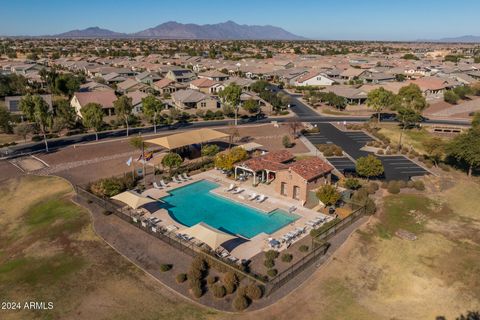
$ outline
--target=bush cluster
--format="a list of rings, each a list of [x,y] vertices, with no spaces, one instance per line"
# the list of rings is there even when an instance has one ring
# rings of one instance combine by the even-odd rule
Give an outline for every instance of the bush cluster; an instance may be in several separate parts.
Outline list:
[[[334,144],[317,144],[316,146],[319,151],[322,152],[325,157],[337,156],[341,156],[343,155],[343,151],[342,148]]]
[[[90,191],[94,194],[100,197],[111,197],[116,195],[126,190],[134,188],[136,182],[131,173],[129,173],[122,177],[114,177],[101,179],[93,183],[89,187]]]

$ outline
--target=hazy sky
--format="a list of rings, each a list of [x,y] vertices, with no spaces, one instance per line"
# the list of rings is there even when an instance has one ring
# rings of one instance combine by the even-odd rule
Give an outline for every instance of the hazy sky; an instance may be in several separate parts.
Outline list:
[[[467,35],[480,35],[480,1],[475,0],[329,0],[167,0],[28,0],[2,0],[0,6],[2,12],[0,20],[0,35],[43,35],[60,33],[74,29],[81,29],[92,26],[97,26],[119,32],[136,32],[170,20],[185,23],[211,24],[231,20],[241,24],[274,25],[299,35],[314,39],[410,40]]]

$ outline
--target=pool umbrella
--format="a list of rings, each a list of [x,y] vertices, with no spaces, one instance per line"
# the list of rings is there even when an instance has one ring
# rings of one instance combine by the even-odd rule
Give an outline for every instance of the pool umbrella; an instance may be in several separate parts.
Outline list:
[[[181,230],[178,232],[189,235],[205,243],[211,248],[215,250],[225,242],[236,238],[236,236],[226,233],[210,226],[202,222],[201,222],[191,227]]]
[[[156,200],[151,198],[145,197],[133,191],[126,191],[124,192],[110,198],[124,203],[130,207],[134,209],[138,209],[140,207],[149,203],[156,202]]]

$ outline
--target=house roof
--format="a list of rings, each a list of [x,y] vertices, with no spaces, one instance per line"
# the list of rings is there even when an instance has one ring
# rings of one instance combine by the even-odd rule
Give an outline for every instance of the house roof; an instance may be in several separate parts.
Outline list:
[[[433,90],[440,90],[444,89],[449,86],[446,80],[435,77],[424,77],[414,80],[410,81],[410,83],[413,83],[419,86],[422,91]]]
[[[135,86],[139,84],[141,84],[141,82],[140,82],[135,79],[132,79],[130,78],[122,82],[117,85],[117,88],[121,90],[126,90]]]
[[[207,96],[203,93],[195,90],[189,89],[184,89],[186,90],[181,90],[177,91],[174,93],[172,95],[173,100],[177,102],[188,103],[196,103],[206,98]]]
[[[160,89],[164,88],[168,86],[173,83],[175,82],[171,79],[165,78],[163,79],[162,79],[153,83],[154,86]]]
[[[296,173],[306,180],[309,181],[324,175],[327,173],[331,172],[334,168],[329,164],[317,157],[313,157],[293,162],[289,167],[290,170]]]
[[[104,108],[109,108],[113,107],[113,102],[118,99],[113,91],[95,91],[93,92],[76,92],[74,95],[77,99],[82,107],[91,102],[100,104]]]
[[[135,106],[142,102],[142,99],[148,96],[149,95],[145,93],[138,90],[126,94],[126,96],[132,98],[132,105]]]
[[[257,172],[262,170],[277,171],[289,168],[289,166],[283,163],[294,159],[293,154],[286,150],[280,150],[282,151],[271,152],[265,155],[258,157],[253,158],[243,162],[240,166],[245,167]]]
[[[199,74],[200,77],[215,78],[220,78],[227,77],[229,76],[217,70],[210,70]]]
[[[211,87],[216,84],[216,82],[207,78],[199,78],[190,82],[191,85],[196,87],[199,88],[207,88]]]

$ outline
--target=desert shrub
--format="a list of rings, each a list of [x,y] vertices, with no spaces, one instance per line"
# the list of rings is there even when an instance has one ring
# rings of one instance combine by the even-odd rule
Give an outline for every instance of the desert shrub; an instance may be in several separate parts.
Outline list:
[[[424,181],[419,180],[415,180],[417,181],[414,181],[414,187],[416,190],[423,191],[425,190],[425,186],[423,182]]]
[[[200,270],[195,268],[191,268],[188,272],[188,279],[191,280],[200,280],[202,278],[203,274],[204,273]]]
[[[176,278],[176,282],[178,283],[182,283],[186,281],[187,279],[187,274],[183,273],[179,273],[181,274],[177,274]]]
[[[275,277],[278,273],[277,269],[270,269],[267,271],[267,275],[270,277]]]
[[[392,150],[390,149],[389,149],[385,152],[387,156],[388,155],[391,155],[392,154]]]
[[[428,168],[432,168],[433,167],[433,163],[429,160],[425,161],[425,166]]]
[[[374,194],[375,193],[379,190],[379,186],[378,183],[374,182],[370,182],[367,188],[367,192],[370,194]]]
[[[383,155],[384,154],[384,150],[380,149],[379,150],[378,149],[376,153],[379,155]]]
[[[387,189],[388,187],[388,182],[384,181],[381,183],[381,188],[383,189]]]
[[[309,248],[309,246],[305,245],[301,245],[298,250],[301,252],[308,252]]]
[[[293,255],[288,253],[286,253],[282,255],[281,259],[283,262],[287,262],[288,263],[292,261],[293,257]]]
[[[252,283],[253,284],[249,284],[246,288],[246,296],[252,300],[256,300],[260,299],[263,295],[263,292],[261,288],[257,285]]]
[[[172,269],[173,265],[172,267],[172,264],[161,264],[160,267],[160,271],[162,272],[166,272]]]
[[[239,282],[238,278],[234,272],[230,271],[225,274],[223,279],[222,281],[225,287],[227,294],[230,294],[234,292]]]
[[[219,284],[216,284],[211,287],[211,289],[213,294],[215,298],[223,298],[226,294],[226,289],[223,285]]]
[[[388,185],[387,189],[390,194],[398,194],[400,191],[400,187],[397,181],[396,181],[393,180],[389,182]]]
[[[199,279],[193,279],[189,277],[188,276],[189,287],[191,288],[198,287],[202,287],[202,281]]]
[[[290,137],[288,135],[284,135],[282,139],[282,143],[285,148],[289,148],[293,147],[293,142],[292,144]]]
[[[325,157],[332,157],[334,155],[332,151],[329,149],[328,149],[324,151],[323,154]]]
[[[116,195],[128,189],[132,189],[135,185],[135,180],[131,174],[128,174],[123,177],[114,177],[102,179],[97,181],[90,185],[90,191],[94,194],[100,197],[111,197]]]
[[[244,310],[249,306],[249,302],[247,298],[243,295],[237,295],[233,300],[232,304],[235,309],[235,310],[240,311]]]
[[[358,189],[361,185],[359,180],[354,178],[347,178],[344,183],[346,188],[353,190],[354,190]]]
[[[207,270],[207,264],[205,260],[201,257],[198,256],[192,261],[191,268],[199,270],[203,272]]]
[[[195,298],[200,298],[203,294],[204,293],[202,288],[201,285],[199,286],[195,286],[190,289],[192,293]]]
[[[449,170],[450,172],[450,168],[447,164],[443,163],[440,163],[439,162],[438,167],[444,171],[448,172]]]
[[[414,186],[414,182],[410,180],[407,182],[407,187],[409,188],[413,188]]]
[[[407,184],[406,181],[402,180],[400,180],[397,182],[400,189],[405,188],[406,188]]]
[[[273,260],[275,259],[279,256],[279,252],[274,250],[268,250],[270,251],[266,251],[265,254],[266,259],[270,259]]]
[[[217,277],[215,276],[208,276],[207,279],[207,284],[211,285],[215,283],[216,281],[217,283]]]
[[[266,259],[264,262],[264,266],[268,268],[270,268],[274,267],[275,263],[273,259]]]

